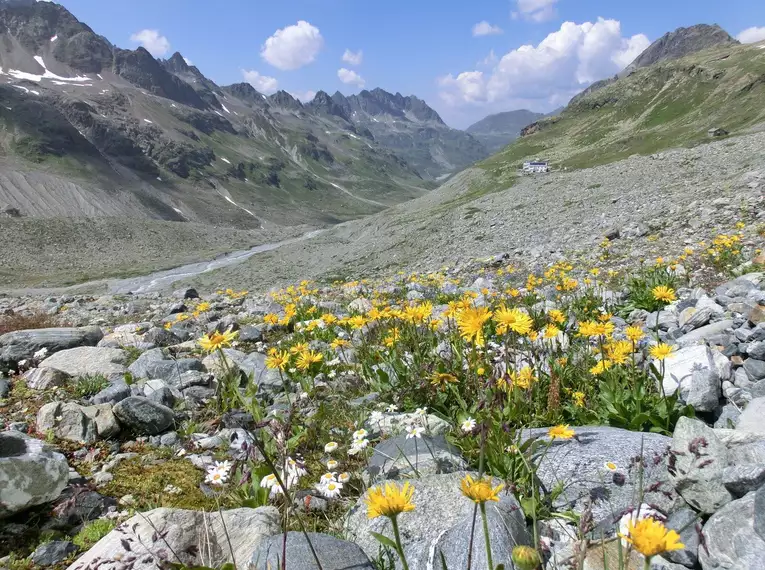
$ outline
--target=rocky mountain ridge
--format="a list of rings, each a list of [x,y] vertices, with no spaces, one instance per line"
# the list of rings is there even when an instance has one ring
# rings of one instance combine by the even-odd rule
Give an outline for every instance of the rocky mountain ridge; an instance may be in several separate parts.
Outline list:
[[[465,131],[484,144],[489,151],[495,152],[519,137],[522,129],[547,115],[523,109],[492,114],[469,126]]]

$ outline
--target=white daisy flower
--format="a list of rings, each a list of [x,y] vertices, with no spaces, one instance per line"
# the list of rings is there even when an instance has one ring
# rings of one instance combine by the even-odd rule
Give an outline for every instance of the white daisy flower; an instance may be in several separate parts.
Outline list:
[[[469,417],[464,421],[463,421],[461,425],[461,429],[465,432],[468,433],[473,431],[476,425],[476,420],[471,417]]]
[[[611,462],[607,462],[603,465],[605,469],[611,472],[615,472],[618,470],[618,466],[615,463]]]
[[[394,413],[398,410],[398,406],[394,405],[396,404],[390,404],[386,409],[386,411],[390,413]]]
[[[342,483],[336,482],[333,481],[321,486],[319,490],[326,498],[335,498],[339,496],[343,487]]]
[[[377,411],[373,411],[370,416],[369,419],[370,422],[376,424],[380,423],[384,418],[384,416],[381,412]]]
[[[331,453],[337,449],[338,445],[335,441],[331,441],[324,445],[324,451],[327,453]]]
[[[275,474],[271,473],[263,477],[260,482],[260,488],[270,488],[277,484],[277,478]]]
[[[328,469],[332,470],[337,468],[339,464],[338,461],[329,459],[326,464]]]
[[[412,425],[407,426],[407,432],[406,439],[421,438],[422,434],[425,432],[425,428],[420,426],[416,427]]]
[[[414,415],[415,415],[419,417],[425,417],[427,413],[427,408],[418,408],[414,411]]]
[[[353,440],[356,441],[361,440],[367,437],[368,433],[367,430],[366,430],[362,428],[358,430],[353,433]]]
[[[295,460],[291,458],[287,458],[287,464],[288,474],[292,474],[299,478],[307,474],[304,464]]]
[[[351,476],[349,472],[342,472],[338,477],[338,481],[341,483],[346,483],[350,480]]]
[[[270,497],[272,498],[278,495],[283,495],[284,491],[281,485],[277,484],[276,484],[271,487],[270,492]]]
[[[320,484],[325,485],[331,482],[336,482],[337,480],[336,473],[334,472],[328,472],[324,474],[323,474],[320,479]]]

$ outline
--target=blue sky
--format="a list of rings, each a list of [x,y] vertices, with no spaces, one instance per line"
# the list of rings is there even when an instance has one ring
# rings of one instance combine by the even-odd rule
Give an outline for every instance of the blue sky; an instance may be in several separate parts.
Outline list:
[[[561,105],[590,82],[616,73],[649,43],[672,29],[697,23],[718,23],[734,36],[749,28],[748,41],[765,37],[765,0],[485,0],[478,2],[447,0],[388,0],[381,2],[354,0],[216,0],[60,0],[76,16],[121,48],[143,44],[158,57],[168,57],[177,50],[219,85],[248,80],[266,93],[280,88],[305,98],[320,89],[348,93],[375,87],[423,97],[449,124],[462,128],[490,113],[524,107],[543,112]],[[347,49],[352,57],[342,59]]]

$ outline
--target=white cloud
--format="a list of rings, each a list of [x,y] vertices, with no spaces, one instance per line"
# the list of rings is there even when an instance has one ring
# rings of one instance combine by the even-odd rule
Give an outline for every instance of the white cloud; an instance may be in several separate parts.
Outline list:
[[[474,37],[483,36],[503,34],[503,30],[498,26],[493,25],[486,21],[481,21],[473,26],[472,30],[472,34]]]
[[[497,108],[511,108],[516,101],[536,102],[536,107],[553,107],[561,104],[593,82],[615,74],[622,69],[651,43],[643,33],[623,38],[619,21],[600,18],[595,23],[587,22],[580,24],[565,21],[558,31],[551,33],[537,45],[523,45],[505,54],[490,71],[465,71],[456,75],[450,74],[439,79],[441,100],[448,106],[455,108],[470,106],[486,109]]]
[[[278,90],[278,81],[276,78],[265,76],[254,70],[242,70],[242,74],[245,81],[253,86],[258,91],[265,94],[272,94]]]
[[[363,61],[363,52],[364,51],[360,50],[355,53],[348,49],[346,49],[341,60],[353,66],[359,66]]]
[[[739,33],[736,37],[740,42],[745,44],[752,43],[756,43],[765,40],[765,27],[751,27],[746,29]]]
[[[266,41],[261,49],[261,57],[271,65],[282,70],[293,70],[298,69],[313,62],[324,45],[324,40],[318,28],[305,21],[301,20],[296,24],[278,30],[270,37]]]
[[[170,50],[170,43],[168,39],[160,34],[158,30],[149,29],[145,29],[133,34],[130,38],[132,42],[140,44],[155,57],[161,57],[167,54]]]
[[[193,66],[193,62],[188,58],[182,56],[185,63],[189,66]]]
[[[498,61],[498,59],[493,49],[492,49],[488,55],[483,59],[478,62],[477,65],[483,67],[490,67],[495,65]]]
[[[308,90],[304,92],[289,92],[293,97],[299,100],[303,103],[307,103],[313,100],[316,95],[316,91]]]
[[[513,19],[521,18],[537,22],[543,22],[554,18],[557,14],[555,7],[558,0],[516,0],[517,7],[517,11],[512,13]]]
[[[365,84],[365,80],[358,74],[355,71],[344,68],[342,68],[337,71],[338,78],[344,83],[347,84],[355,85],[360,88],[363,88]]]

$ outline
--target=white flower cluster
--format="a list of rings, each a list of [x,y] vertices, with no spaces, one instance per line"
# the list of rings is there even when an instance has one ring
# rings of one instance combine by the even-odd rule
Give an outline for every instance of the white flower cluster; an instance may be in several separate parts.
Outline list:
[[[267,475],[260,480],[260,487],[270,489],[270,497],[274,497],[278,495],[283,495],[285,490],[279,482],[280,478],[287,490],[293,487],[301,478],[308,473],[303,463],[288,456],[286,463],[286,471],[280,473],[279,478],[273,473]]]
[[[362,428],[358,430],[353,433],[352,444],[348,451],[348,455],[356,455],[359,453],[369,445],[369,440],[367,439],[368,431]]]
[[[219,463],[217,460],[214,464],[207,467],[207,474],[204,482],[217,486],[221,486],[228,480],[232,465],[230,461],[227,460]]]

